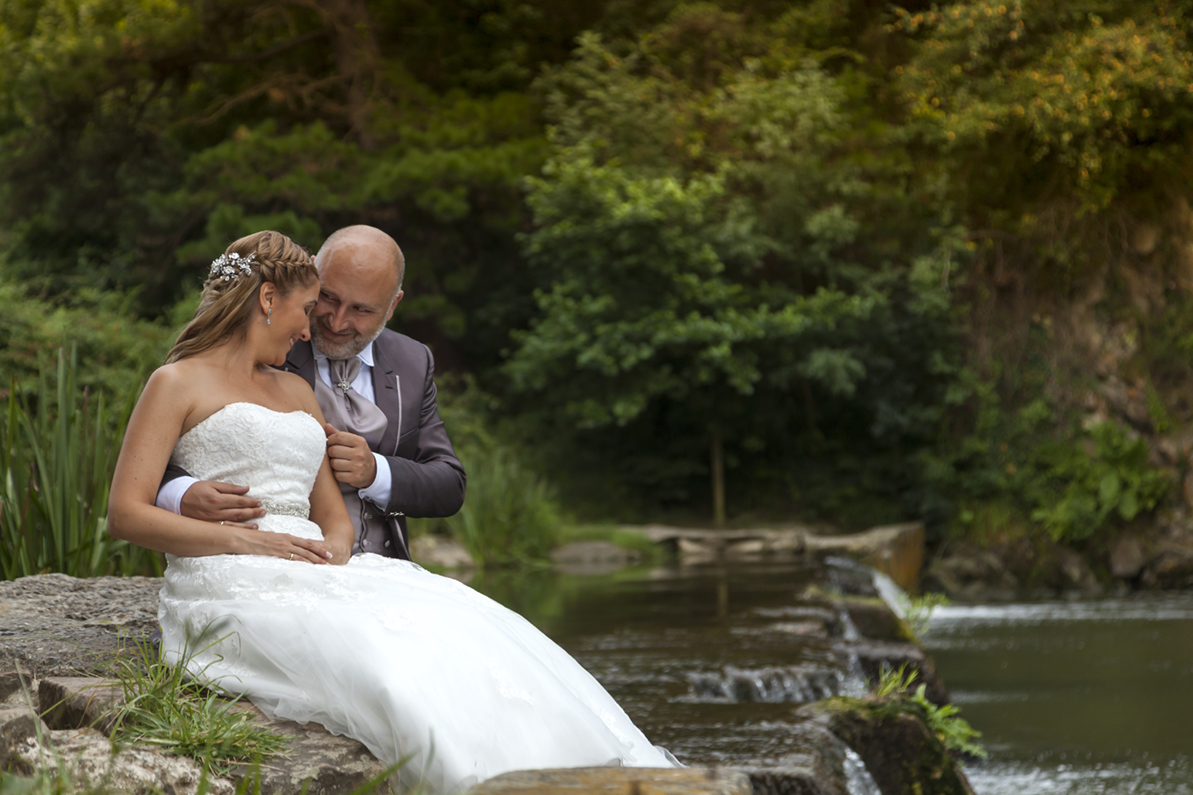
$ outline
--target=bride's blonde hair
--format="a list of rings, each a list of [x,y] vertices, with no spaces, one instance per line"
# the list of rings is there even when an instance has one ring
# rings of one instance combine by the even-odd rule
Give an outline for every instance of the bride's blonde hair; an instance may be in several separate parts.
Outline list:
[[[280,297],[286,297],[295,287],[308,285],[318,281],[318,272],[309,253],[286,236],[276,231],[262,231],[239,239],[229,245],[219,262],[235,264],[230,268],[213,268],[204,285],[199,305],[193,318],[183,330],[164,361],[169,363],[193,356],[232,338],[243,336],[256,303],[261,285],[266,282],[273,283]]]

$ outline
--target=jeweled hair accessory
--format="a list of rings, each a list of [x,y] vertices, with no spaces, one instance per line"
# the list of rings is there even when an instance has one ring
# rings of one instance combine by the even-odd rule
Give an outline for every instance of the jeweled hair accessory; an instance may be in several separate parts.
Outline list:
[[[253,273],[250,266],[255,260],[255,254],[251,253],[243,257],[237,253],[223,254],[212,262],[209,278],[215,277],[227,282],[242,275]]]

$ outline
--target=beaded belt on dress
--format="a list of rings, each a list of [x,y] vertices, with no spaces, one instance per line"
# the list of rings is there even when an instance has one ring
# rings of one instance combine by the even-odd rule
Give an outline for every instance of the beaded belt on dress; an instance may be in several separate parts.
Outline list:
[[[279,514],[292,516],[305,519],[309,518],[309,507],[302,504],[289,504],[277,503],[267,500],[261,500],[262,506],[268,514]]]

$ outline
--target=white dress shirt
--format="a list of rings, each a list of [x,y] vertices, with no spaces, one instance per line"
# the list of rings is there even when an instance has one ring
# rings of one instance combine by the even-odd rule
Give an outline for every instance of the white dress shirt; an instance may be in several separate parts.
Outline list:
[[[392,486],[391,471],[387,459],[378,453],[373,453],[376,463],[376,475],[371,485],[357,491],[362,500],[367,499],[383,509],[388,505]],[[156,506],[181,515],[181,502],[185,493],[198,479],[188,476],[181,476],[163,485],[157,494]],[[354,390],[367,400],[375,403],[375,393],[373,385],[372,370],[374,365],[373,348],[371,344],[356,356],[362,363],[360,370],[351,385]],[[317,377],[329,386],[333,386],[327,357],[312,347],[315,357]]]

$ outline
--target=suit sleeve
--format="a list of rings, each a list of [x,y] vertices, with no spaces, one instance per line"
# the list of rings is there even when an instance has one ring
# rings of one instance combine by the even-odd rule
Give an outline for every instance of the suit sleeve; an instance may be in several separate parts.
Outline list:
[[[410,517],[446,517],[457,513],[463,504],[466,485],[465,471],[455,453],[437,409],[437,390],[433,380],[434,362],[429,349],[424,347],[427,361],[416,453],[413,458],[386,456],[392,479],[388,512],[405,514]]]
[[[181,477],[192,477],[189,473],[181,467],[173,464],[168,464],[164,473],[159,489],[174,480]]]

